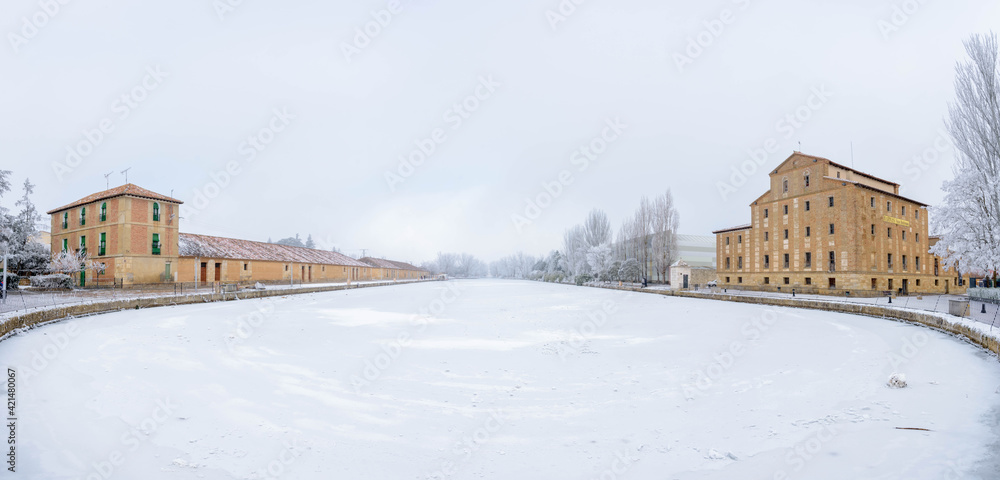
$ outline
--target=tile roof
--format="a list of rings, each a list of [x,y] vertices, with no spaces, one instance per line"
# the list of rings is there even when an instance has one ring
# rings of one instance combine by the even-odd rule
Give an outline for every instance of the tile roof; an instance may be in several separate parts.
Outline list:
[[[425,270],[407,263],[389,260],[369,257],[365,257],[360,260],[374,267],[406,270],[419,271],[425,271]]]
[[[90,195],[70,204],[45,212],[50,215],[61,211],[95,202],[120,196],[131,196],[155,200],[160,200],[177,204],[182,204],[182,201],[163,195],[156,193],[133,184],[129,183],[124,185]]]
[[[184,233],[179,233],[179,251],[181,257],[193,257],[301,263],[362,267],[368,268],[370,265],[336,252],[253,241]]]

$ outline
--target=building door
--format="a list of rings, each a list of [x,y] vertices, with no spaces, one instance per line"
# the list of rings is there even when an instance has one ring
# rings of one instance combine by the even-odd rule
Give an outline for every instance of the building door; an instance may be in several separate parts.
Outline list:
[[[80,287],[85,287],[86,283],[86,270],[82,269],[81,268],[80,275]]]
[[[215,263],[214,268],[214,281],[219,282],[217,281],[221,281],[221,268],[222,264],[220,263]]]
[[[836,279],[834,278],[829,278],[828,285],[830,289],[835,289],[836,287]]]
[[[908,292],[908,285],[909,287],[908,279],[903,279],[902,282],[902,292],[903,294],[907,294]]]
[[[200,265],[200,275],[198,279],[203,282],[207,282],[207,263],[203,261]]]
[[[301,266],[301,271],[300,280],[304,282],[306,277],[306,268],[305,266]]]
[[[308,281],[311,282],[312,282],[312,269],[311,264],[308,268]]]
[[[689,277],[686,273],[684,276],[683,274],[683,288],[686,289],[690,287],[688,287],[689,283]]]
[[[164,275],[166,281],[171,281],[171,265],[168,261],[165,265],[165,271]]]

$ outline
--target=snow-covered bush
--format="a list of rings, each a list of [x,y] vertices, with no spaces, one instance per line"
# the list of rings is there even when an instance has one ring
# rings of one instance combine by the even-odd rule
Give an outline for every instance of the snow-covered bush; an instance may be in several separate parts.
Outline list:
[[[591,275],[587,274],[580,274],[582,275],[577,275],[575,278],[575,282],[577,286],[582,286],[587,283],[593,281],[593,277]]]
[[[890,388],[907,388],[906,374],[894,373],[889,377],[887,384]]]
[[[30,282],[31,286],[36,288],[51,289],[72,289],[73,281],[69,275],[61,274],[51,274],[49,275],[42,275],[31,277]]]
[[[971,299],[982,301],[1000,302],[1000,288],[968,288],[968,294]]]
[[[19,283],[21,277],[13,273],[8,273],[7,278],[7,290],[17,290]],[[2,271],[0,271],[0,274],[2,274]]]

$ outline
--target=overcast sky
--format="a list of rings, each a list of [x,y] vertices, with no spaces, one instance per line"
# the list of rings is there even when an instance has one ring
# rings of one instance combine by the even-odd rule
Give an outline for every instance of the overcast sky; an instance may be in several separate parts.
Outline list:
[[[520,249],[538,255],[561,246],[561,234],[594,207],[605,209],[616,228],[645,195],[653,197],[671,188],[679,205],[682,233],[702,235],[749,220],[748,204],[767,189],[767,172],[796,149],[849,165],[858,169],[902,184],[903,194],[934,205],[942,199],[940,183],[951,176],[952,153],[939,142],[964,38],[1000,27],[1000,4],[994,0],[919,3],[875,0],[724,0],[716,1],[586,0],[572,10],[570,2],[513,0],[500,2],[239,0],[174,0],[169,2],[73,1],[44,8],[35,0],[11,0],[0,10],[0,27],[7,42],[0,48],[0,168],[14,170],[18,184],[27,176],[38,185],[34,199],[43,212],[105,188],[106,172],[112,187],[124,183],[124,168],[131,183],[185,200],[181,231],[260,240],[310,233],[323,246],[416,262],[429,259],[438,251],[468,251],[489,260]],[[777,149],[743,185],[732,184],[733,169],[751,158],[748,152],[772,143]],[[927,152],[940,159],[922,169],[906,162]],[[526,199],[540,196],[545,208],[526,211]],[[590,144],[604,153],[579,151]],[[556,194],[550,204],[543,183]],[[515,213],[531,223],[515,224]]]

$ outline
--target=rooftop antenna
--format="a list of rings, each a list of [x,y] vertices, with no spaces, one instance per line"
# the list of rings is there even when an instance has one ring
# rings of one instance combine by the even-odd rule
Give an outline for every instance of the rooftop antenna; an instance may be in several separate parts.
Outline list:
[[[121,173],[125,175],[125,182],[127,185],[128,181],[127,172],[132,168],[130,167],[129,167],[124,170],[119,173]]]
[[[801,140],[799,141],[798,142],[798,152],[802,153],[802,144]]]
[[[362,248],[362,257],[360,258],[366,258],[367,256],[366,254],[367,250],[368,249]]]
[[[106,189],[110,189],[110,182],[109,178],[113,173],[113,171],[104,175],[106,180]]]

